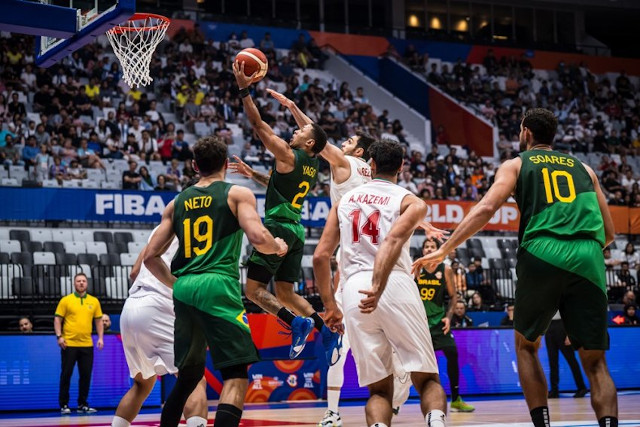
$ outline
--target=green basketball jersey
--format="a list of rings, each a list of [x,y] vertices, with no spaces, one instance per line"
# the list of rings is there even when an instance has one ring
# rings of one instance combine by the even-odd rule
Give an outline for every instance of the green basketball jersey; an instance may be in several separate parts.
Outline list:
[[[304,151],[300,149],[293,149],[295,157],[295,165],[293,171],[285,174],[281,174],[274,169],[271,175],[266,193],[265,208],[265,220],[274,220],[281,223],[299,223],[301,219],[301,214],[303,203],[310,189],[315,187],[319,162],[317,157],[311,157]]]
[[[243,232],[228,205],[228,193],[232,185],[223,181],[215,181],[207,187],[199,187],[193,186],[183,191],[175,198],[174,206],[173,229],[179,240],[179,248],[172,261],[171,268],[173,274],[178,277],[191,274],[216,273],[239,279],[239,261]]]
[[[447,290],[447,286],[445,274],[445,264],[441,262],[431,274],[423,268],[417,281],[419,292],[425,308],[430,328],[441,322],[446,313],[444,303]]]
[[[530,150],[520,154],[522,165],[517,181],[515,196],[521,215],[519,233],[519,238],[521,245],[537,237],[549,237],[563,240],[594,239],[603,247],[605,241],[604,224],[591,177],[580,161],[572,156],[555,151],[539,150]]]

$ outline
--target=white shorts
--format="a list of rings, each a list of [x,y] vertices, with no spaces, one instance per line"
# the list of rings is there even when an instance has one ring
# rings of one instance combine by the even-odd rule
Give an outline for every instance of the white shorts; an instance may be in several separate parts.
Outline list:
[[[130,372],[131,379],[140,373],[144,380],[156,375],[175,374],[179,371],[174,364],[174,323],[175,319],[173,302],[164,296],[152,293],[139,297],[128,297],[125,303],[120,319],[121,336],[126,359]]]
[[[398,371],[399,366],[394,368],[392,352],[395,350],[400,365],[405,372],[439,373],[430,333],[425,310],[413,278],[406,273],[393,271],[389,276],[388,283],[376,309],[372,314],[362,314],[357,306],[365,296],[358,291],[371,288],[372,271],[354,274],[346,280],[343,289],[343,302],[346,326],[349,336],[352,353],[356,364],[360,386],[366,386],[379,381]]]

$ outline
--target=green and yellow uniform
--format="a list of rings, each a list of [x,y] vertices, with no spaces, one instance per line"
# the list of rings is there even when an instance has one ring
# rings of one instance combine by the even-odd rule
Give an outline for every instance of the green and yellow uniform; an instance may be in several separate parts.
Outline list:
[[[311,157],[304,151],[300,149],[293,149],[295,157],[295,165],[293,171],[282,175],[274,168],[269,181],[265,202],[265,217],[264,224],[273,236],[282,238],[288,245],[288,253],[283,257],[262,254],[254,250],[249,261],[265,268],[274,276],[276,281],[295,282],[300,279],[300,269],[303,253],[305,230],[300,223],[303,204],[310,189],[314,188],[317,180],[318,162],[317,157]]]
[[[207,187],[191,186],[176,197],[174,204],[173,229],[179,240],[179,246],[171,265],[172,272],[177,278],[173,288],[173,295],[176,318],[175,325],[175,363],[178,368],[205,363],[207,343],[210,349],[213,362],[216,369],[242,364],[252,363],[259,360],[251,335],[241,296],[241,286],[239,282],[239,259],[243,233],[237,219],[228,206],[228,194],[232,185],[223,181],[215,181]]]
[[[514,327],[530,341],[534,341],[546,331],[556,310],[560,310],[569,337],[575,348],[596,349],[608,349],[609,343],[607,329],[607,299],[603,252],[605,240],[604,224],[591,177],[580,161],[569,155],[553,151],[532,150],[520,154],[522,165],[517,181],[515,197],[521,213],[517,270],[518,281],[514,315]]]
[[[86,293],[81,297],[76,291],[62,298],[59,302],[54,315],[64,319],[62,335],[68,347],[93,347],[93,342],[91,337],[94,320],[103,317],[101,306],[97,298]]]
[[[446,315],[445,300],[445,296],[447,292],[447,285],[445,273],[446,264],[440,263],[432,273],[423,268],[418,279],[416,281],[423,304],[424,304],[434,348],[434,350],[439,350],[446,347],[455,346],[455,342],[451,330],[445,335],[443,330],[444,324],[442,320]]]

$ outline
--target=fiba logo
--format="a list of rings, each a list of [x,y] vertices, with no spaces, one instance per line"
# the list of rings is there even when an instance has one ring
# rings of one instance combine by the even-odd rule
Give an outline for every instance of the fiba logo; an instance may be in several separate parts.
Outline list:
[[[295,388],[297,385],[297,375],[292,374],[290,375],[289,375],[287,379],[287,383],[290,387]]]

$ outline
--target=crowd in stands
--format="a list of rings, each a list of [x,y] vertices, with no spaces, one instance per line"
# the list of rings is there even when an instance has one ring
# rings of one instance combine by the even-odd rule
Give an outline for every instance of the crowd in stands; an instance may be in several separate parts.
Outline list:
[[[599,173],[610,204],[635,207],[640,207],[640,192],[637,181],[640,176],[636,157],[640,152],[640,93],[634,80],[623,71],[613,78],[608,75],[594,75],[585,64],[568,64],[561,61],[554,71],[535,72],[526,55],[496,58],[492,49],[488,50],[481,66],[458,61],[451,66],[433,61],[427,54],[421,55],[410,44],[402,59],[414,71],[424,74],[428,81],[440,88],[499,128],[499,138],[496,144],[501,160],[509,159],[518,153],[520,123],[522,114],[527,108],[542,107],[554,111],[559,121],[556,148],[572,153],[591,164]],[[440,129],[441,137],[439,143],[448,143],[445,133]]]
[[[145,88],[130,88],[124,83],[119,63],[102,37],[48,69],[34,67],[31,51],[32,37],[6,33],[0,36],[0,159],[8,171],[11,166],[24,166],[28,178],[35,181],[55,180],[62,185],[66,180],[85,179],[87,169],[108,170],[111,163],[120,160],[130,163],[122,168],[121,187],[129,189],[178,189],[194,174],[189,161],[192,157],[190,146],[198,135],[214,134],[221,137],[250,163],[270,167],[274,158],[255,137],[243,117],[243,110],[230,64],[240,49],[260,46],[269,60],[268,76],[252,89],[263,118],[279,136],[288,141],[295,129],[295,122],[289,112],[280,107],[266,92],[267,87],[276,88],[301,106],[311,118],[323,127],[333,143],[338,143],[359,129],[378,137],[383,136],[406,142],[401,122],[388,117],[387,110],[377,117],[361,88],[351,89],[348,82],[327,82],[306,73],[311,68],[321,69],[327,56],[312,39],[307,41],[303,34],[286,50],[276,50],[268,32],[257,46],[245,33],[230,35],[227,41],[217,43],[207,40],[197,25],[193,31],[179,30],[172,39],[161,43],[151,63],[152,84]],[[166,171],[159,171],[145,166],[158,161],[168,166]],[[322,182],[315,191],[322,192]]]

